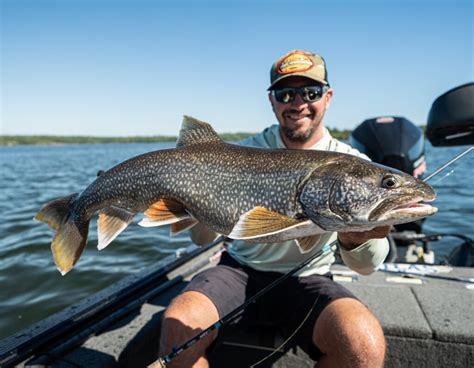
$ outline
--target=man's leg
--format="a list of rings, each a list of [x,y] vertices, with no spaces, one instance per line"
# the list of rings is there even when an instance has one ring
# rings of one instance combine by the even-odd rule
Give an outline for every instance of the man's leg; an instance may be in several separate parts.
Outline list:
[[[248,275],[225,253],[223,253],[219,265],[207,269],[194,276],[190,283],[186,286],[182,294],[175,298],[164,313],[162,324],[160,342],[160,357],[170,353],[174,347],[178,347],[211,325],[243,303],[246,297]],[[205,355],[206,350],[216,338],[218,334],[215,330],[195,344],[181,353],[171,362],[170,367],[208,367],[208,362]]]
[[[187,291],[174,299],[165,312],[163,317],[162,324],[160,342],[160,356],[164,356],[172,352],[173,347],[178,347],[220,319],[216,307],[210,299],[202,293],[195,291]],[[217,336],[217,331],[214,331],[202,339],[175,358],[169,365],[169,367],[207,367],[209,366],[205,353],[206,350]],[[153,367],[158,367],[158,365],[153,365]]]
[[[383,331],[377,318],[370,312],[368,308],[359,301],[352,298],[341,298],[332,302],[323,309],[316,322],[313,332],[313,342],[323,354],[315,367],[362,367],[367,368],[383,367],[386,347]]]

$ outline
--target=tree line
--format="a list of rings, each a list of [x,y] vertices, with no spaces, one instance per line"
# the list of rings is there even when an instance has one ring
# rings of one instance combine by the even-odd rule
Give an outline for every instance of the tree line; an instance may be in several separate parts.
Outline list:
[[[75,136],[34,135],[0,135],[0,145],[21,145],[19,144],[30,145],[57,144],[83,144],[116,143],[145,143],[168,142],[175,142],[178,138],[175,136],[140,136],[118,137]],[[226,133],[220,134],[221,138],[226,141],[236,141],[255,135],[255,133],[250,133],[240,132],[238,133]],[[342,140],[347,140],[351,132],[350,130],[341,130],[328,128],[334,138]]]

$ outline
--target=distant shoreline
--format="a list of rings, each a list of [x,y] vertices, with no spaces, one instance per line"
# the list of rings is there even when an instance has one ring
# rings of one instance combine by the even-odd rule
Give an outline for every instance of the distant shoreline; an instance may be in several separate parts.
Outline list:
[[[177,138],[176,136],[141,136],[119,137],[107,137],[85,136],[75,136],[31,135],[0,135],[0,145],[6,146],[17,145],[42,145],[65,144],[95,144],[118,143],[153,143],[176,142]],[[221,138],[226,141],[237,141],[254,135],[257,133],[225,133],[220,135]],[[329,129],[333,137],[339,139],[344,140],[348,139],[351,131],[347,130],[340,131],[336,129]]]

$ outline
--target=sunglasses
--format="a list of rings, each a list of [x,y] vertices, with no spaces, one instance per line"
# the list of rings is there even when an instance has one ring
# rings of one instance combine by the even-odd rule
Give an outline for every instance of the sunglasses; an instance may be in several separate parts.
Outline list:
[[[287,104],[293,102],[297,94],[299,94],[305,102],[313,102],[318,101],[329,88],[328,86],[317,85],[315,86],[309,86],[298,88],[284,88],[271,90],[271,93],[279,103]]]

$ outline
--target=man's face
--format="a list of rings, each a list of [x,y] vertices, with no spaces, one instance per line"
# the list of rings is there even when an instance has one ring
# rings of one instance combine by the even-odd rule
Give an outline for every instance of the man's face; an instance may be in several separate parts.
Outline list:
[[[269,95],[273,110],[279,123],[283,137],[282,138],[289,143],[299,143],[303,144],[310,141],[313,144],[322,137],[323,131],[323,126],[322,121],[326,110],[330,103],[332,95],[332,89],[329,89],[319,100],[312,102],[308,102],[304,101],[301,95],[298,93],[293,101],[285,104],[277,101],[272,94]],[[277,88],[284,88],[291,87],[295,88],[318,85],[317,81],[302,77],[289,77],[278,83]]]

